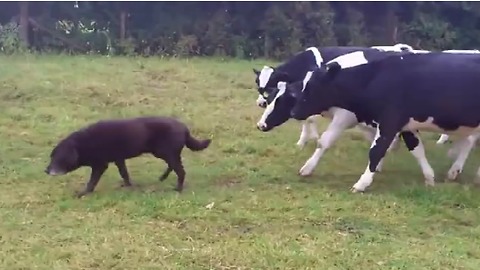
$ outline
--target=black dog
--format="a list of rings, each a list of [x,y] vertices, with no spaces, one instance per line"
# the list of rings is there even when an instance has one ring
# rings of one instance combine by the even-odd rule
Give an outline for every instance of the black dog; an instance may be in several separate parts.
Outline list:
[[[149,153],[165,161],[168,167],[159,180],[164,181],[173,170],[177,175],[177,185],[175,189],[180,193],[183,189],[184,179],[186,174],[182,164],[181,155],[184,145],[193,151],[199,151],[209,147],[211,139],[198,140],[191,136],[188,127],[183,123],[173,118],[165,117],[140,117],[138,118],[100,121],[70,134],[70,135],[59,142],[50,155],[51,160],[45,171],[48,175],[64,175],[83,166],[87,166],[92,168],[90,179],[83,191],[77,193],[78,198],[94,191],[95,187],[106,170],[110,162],[114,162],[123,180],[123,186],[132,186],[125,162],[125,160]]]

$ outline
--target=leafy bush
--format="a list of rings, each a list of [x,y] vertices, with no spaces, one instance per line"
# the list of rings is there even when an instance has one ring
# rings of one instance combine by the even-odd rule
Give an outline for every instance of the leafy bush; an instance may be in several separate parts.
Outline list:
[[[18,24],[14,22],[11,22],[4,25],[0,25],[0,52],[7,54],[12,54],[25,52],[26,48],[21,40],[20,35],[20,29]]]

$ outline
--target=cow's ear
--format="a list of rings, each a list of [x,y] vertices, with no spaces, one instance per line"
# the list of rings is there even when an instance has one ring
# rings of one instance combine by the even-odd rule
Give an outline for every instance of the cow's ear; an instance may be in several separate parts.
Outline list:
[[[258,69],[253,68],[253,71],[257,77],[258,75],[259,77],[260,71],[256,70]]]
[[[289,82],[290,81],[290,77],[288,73],[281,71],[276,71],[275,76],[276,80],[285,82]]]
[[[327,65],[326,70],[327,68],[326,79],[329,80],[333,80],[338,74],[342,68],[337,62],[334,62]]]
[[[299,98],[299,97],[301,93],[301,86],[304,84],[299,84],[298,82],[296,83],[287,84],[285,85],[286,93],[287,93],[291,96],[296,99]]]

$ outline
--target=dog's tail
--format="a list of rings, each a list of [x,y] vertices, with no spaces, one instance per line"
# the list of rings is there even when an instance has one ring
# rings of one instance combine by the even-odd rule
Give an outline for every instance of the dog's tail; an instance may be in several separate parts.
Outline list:
[[[191,136],[190,132],[187,132],[186,137],[186,147],[193,151],[200,151],[205,149],[210,145],[211,141],[211,139],[199,140]]]

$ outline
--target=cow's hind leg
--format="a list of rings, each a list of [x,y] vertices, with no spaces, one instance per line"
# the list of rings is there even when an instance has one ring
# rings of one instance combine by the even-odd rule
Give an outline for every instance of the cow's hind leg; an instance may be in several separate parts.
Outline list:
[[[374,142],[376,133],[376,129],[360,125],[357,127],[359,127],[362,132],[362,133],[367,141],[371,144]],[[379,163],[376,169],[377,172],[381,172],[383,168],[383,158]],[[391,148],[390,146],[389,150]]]
[[[449,135],[445,134],[441,134],[441,135],[437,141],[436,144],[443,144],[449,140]]]
[[[434,186],[435,184],[434,175],[434,171],[426,158],[424,146],[421,140],[418,136],[418,132],[412,133],[414,132],[401,132],[401,136],[404,141],[407,148],[410,152],[416,159],[422,170],[425,180],[425,186]]]

